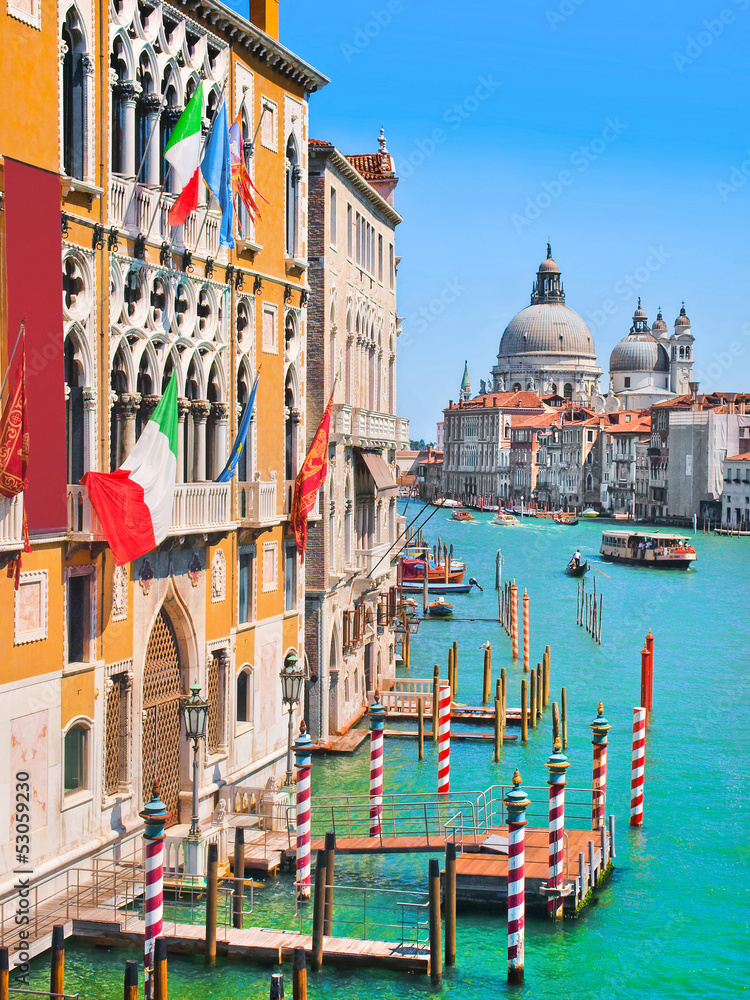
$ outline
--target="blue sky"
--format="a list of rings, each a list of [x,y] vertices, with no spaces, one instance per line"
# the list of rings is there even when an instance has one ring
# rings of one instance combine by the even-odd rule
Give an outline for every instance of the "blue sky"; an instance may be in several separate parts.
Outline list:
[[[345,153],[373,151],[382,125],[401,177],[395,203],[404,220],[397,232],[399,314],[404,317],[399,354],[398,411],[411,420],[412,437],[433,440],[442,407],[456,397],[466,358],[475,392],[493,364],[504,325],[525,305],[548,238],[563,273],[567,304],[588,320],[604,372],[613,345],[627,333],[639,293],[651,322],[660,305],[670,330],[684,298],[695,336],[696,370],[702,389],[750,390],[750,302],[748,298],[750,171],[749,85],[750,0],[629,0],[625,5],[597,0],[524,0],[520,3],[473,0],[460,4],[420,0],[281,0],[281,41],[330,77],[331,83],[310,101],[311,135],[334,142]]]

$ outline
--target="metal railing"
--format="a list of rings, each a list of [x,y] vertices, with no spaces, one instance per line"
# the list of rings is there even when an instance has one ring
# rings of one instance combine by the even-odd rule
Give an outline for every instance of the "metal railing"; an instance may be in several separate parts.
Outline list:
[[[261,527],[277,523],[281,519],[277,513],[277,482],[273,481],[256,481],[249,483],[238,483],[238,491],[237,498],[239,518],[248,524]]]
[[[0,550],[16,549],[23,544],[23,495],[19,494],[11,498],[0,497]]]

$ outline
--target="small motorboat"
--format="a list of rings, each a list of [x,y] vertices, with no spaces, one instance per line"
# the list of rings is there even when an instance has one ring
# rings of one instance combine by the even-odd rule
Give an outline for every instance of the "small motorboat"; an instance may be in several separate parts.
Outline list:
[[[432,506],[438,507],[451,508],[456,508],[461,506],[460,502],[449,498],[440,498],[432,501]]]
[[[588,518],[599,517],[599,512],[594,509],[589,507],[583,510],[582,516]]]
[[[467,522],[475,520],[474,516],[467,511],[463,510],[454,510],[452,514],[452,520],[463,522]]]
[[[492,520],[491,523],[496,525],[505,526],[517,526],[521,524],[520,520],[515,515],[502,512],[498,512]]]
[[[475,585],[480,591],[484,591],[475,578],[470,578],[469,583],[441,583],[428,581],[428,592],[442,594],[449,593],[469,593]],[[423,584],[414,582],[404,582],[401,588],[404,593],[423,593]]]
[[[576,526],[579,522],[577,517],[571,517],[563,515],[556,515],[552,518],[555,524],[563,525],[568,526]]]
[[[452,604],[446,602],[442,595],[439,595],[436,601],[433,602],[428,605],[428,613],[431,617],[442,618],[447,618],[452,616],[454,608]]]
[[[589,571],[589,563],[585,560],[576,561],[573,557],[565,568],[565,571],[568,576],[575,577],[582,577]]]

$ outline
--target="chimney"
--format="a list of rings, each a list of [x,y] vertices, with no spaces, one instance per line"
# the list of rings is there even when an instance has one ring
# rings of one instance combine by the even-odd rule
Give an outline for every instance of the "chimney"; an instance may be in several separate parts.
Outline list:
[[[728,404],[728,414],[735,414],[735,401],[738,393],[725,393],[725,397]]]
[[[278,40],[279,36],[279,0],[249,0],[249,21],[273,38]]]
[[[696,382],[690,381],[688,384],[692,399],[693,403],[697,403],[697,399],[700,382]]]

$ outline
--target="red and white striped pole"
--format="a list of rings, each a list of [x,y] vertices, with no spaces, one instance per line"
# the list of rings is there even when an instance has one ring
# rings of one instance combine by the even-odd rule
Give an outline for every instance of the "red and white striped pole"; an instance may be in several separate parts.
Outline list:
[[[641,706],[633,709],[632,763],[631,772],[631,801],[630,826],[642,826],[643,818],[645,757],[646,708]]]
[[[525,880],[524,866],[525,860],[525,827],[527,823],[525,813],[530,802],[524,790],[520,788],[521,777],[517,768],[512,777],[513,788],[504,798],[508,820],[508,983],[523,983],[524,977]]]
[[[523,668],[524,672],[529,672],[530,666],[530,639],[529,616],[529,606],[530,600],[526,589],[525,588],[522,600],[523,622]]]
[[[164,802],[160,799],[158,779],[154,779],[152,787],[152,797],[139,815],[144,820],[145,828],[143,836],[145,851],[145,887],[144,892],[145,910],[144,961],[144,997],[148,1000],[152,1000],[154,993],[154,956],[156,939],[161,936],[163,923],[163,842],[165,838],[165,822],[171,815]]]
[[[516,661],[518,657],[518,588],[514,579],[511,585],[511,605],[510,610],[511,632],[512,661]]]
[[[312,741],[306,730],[306,725],[303,719],[300,726],[300,733],[292,747],[295,756],[296,780],[296,883],[297,899],[301,901],[309,900],[311,896],[311,768],[312,758],[311,753]]]
[[[450,789],[450,746],[451,708],[451,692],[450,683],[440,681],[438,703],[438,778],[437,789],[438,793],[448,793]]]
[[[545,766],[549,769],[549,874],[547,886],[549,891],[548,910],[551,919],[562,919],[563,911],[563,898],[561,894],[563,882],[566,771],[570,765],[566,755],[562,751],[562,745],[559,737],[555,739],[553,752]]]
[[[654,638],[650,629],[645,639],[645,647],[648,653],[648,670],[647,693],[647,700],[641,704],[646,705],[649,716],[653,710],[653,682],[654,660]]]
[[[382,828],[383,762],[384,730],[386,710],[379,701],[379,692],[376,691],[374,701],[369,709],[371,732],[370,772],[370,821],[369,834],[371,838],[381,836]]]
[[[607,751],[608,739],[607,734],[611,727],[603,714],[604,707],[602,702],[598,703],[597,716],[590,725],[594,737],[592,741],[593,749],[592,818],[592,829],[599,830],[605,823],[607,767]]]

